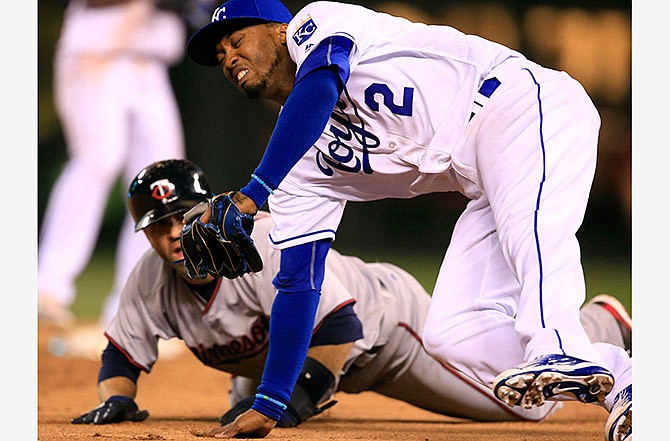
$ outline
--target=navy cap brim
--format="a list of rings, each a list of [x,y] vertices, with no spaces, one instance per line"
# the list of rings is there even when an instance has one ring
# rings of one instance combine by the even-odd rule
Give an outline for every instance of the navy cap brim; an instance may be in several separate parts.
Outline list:
[[[188,57],[193,61],[198,64],[206,66],[219,66],[216,48],[217,45],[223,37],[237,30],[245,27],[268,22],[269,21],[257,18],[242,17],[237,18],[211,22],[198,30],[189,39],[186,50]]]

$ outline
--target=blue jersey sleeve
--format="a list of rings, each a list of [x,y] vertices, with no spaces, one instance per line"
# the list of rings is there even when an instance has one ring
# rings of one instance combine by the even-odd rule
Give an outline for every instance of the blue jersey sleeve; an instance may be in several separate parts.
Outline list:
[[[332,37],[325,40],[306,59],[297,74],[293,89],[282,109],[261,161],[252,174],[252,179],[240,191],[252,199],[259,208],[263,205],[273,190],[277,188],[283,179],[320,136],[329,119],[331,114],[349,76],[349,67],[348,56],[353,44],[349,39],[342,37]]]
[[[328,68],[337,73],[339,80],[339,93],[342,91],[349,78],[350,72],[349,56],[353,46],[353,42],[349,38],[342,36],[332,36],[322,41],[309,55],[302,64],[296,75],[295,84],[298,84],[304,76],[320,68]]]

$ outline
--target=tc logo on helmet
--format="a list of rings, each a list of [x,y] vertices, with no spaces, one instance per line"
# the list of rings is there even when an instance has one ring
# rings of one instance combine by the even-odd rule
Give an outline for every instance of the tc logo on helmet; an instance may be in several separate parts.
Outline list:
[[[175,199],[178,196],[174,195],[175,185],[167,179],[162,179],[155,182],[150,185],[152,198],[160,201],[164,204],[168,203]]]

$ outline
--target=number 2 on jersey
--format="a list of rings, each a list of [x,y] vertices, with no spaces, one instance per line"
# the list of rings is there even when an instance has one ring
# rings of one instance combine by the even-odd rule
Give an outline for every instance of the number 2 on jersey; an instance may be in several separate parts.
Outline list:
[[[383,104],[394,114],[406,116],[412,116],[413,100],[413,94],[414,88],[410,87],[405,87],[404,90],[402,103],[399,105],[395,105],[393,93],[387,85],[382,83],[373,83],[365,89],[365,103],[374,111],[379,111],[379,104],[375,99],[375,94],[381,94],[383,98]]]

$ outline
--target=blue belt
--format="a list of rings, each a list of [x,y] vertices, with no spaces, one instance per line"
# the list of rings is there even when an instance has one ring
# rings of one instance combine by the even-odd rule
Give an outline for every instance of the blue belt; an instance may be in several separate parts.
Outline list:
[[[478,91],[478,94],[484,97],[484,100],[479,96],[475,99],[472,112],[471,111],[470,121],[476,113],[476,111],[482,108],[486,100],[488,100],[499,86],[500,86],[501,82],[495,76],[484,81]]]

